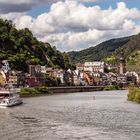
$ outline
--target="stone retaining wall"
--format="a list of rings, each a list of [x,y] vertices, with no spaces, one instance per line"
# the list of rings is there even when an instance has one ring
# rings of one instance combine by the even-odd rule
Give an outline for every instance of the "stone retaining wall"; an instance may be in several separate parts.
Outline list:
[[[72,87],[51,87],[49,88],[52,93],[65,93],[80,92],[85,92],[98,91],[102,91],[104,88],[104,86],[74,86]]]

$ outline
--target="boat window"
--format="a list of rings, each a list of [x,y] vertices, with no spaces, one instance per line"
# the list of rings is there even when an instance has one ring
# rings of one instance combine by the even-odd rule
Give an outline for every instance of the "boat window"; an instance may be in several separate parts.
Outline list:
[[[0,94],[0,97],[9,97],[9,94]]]
[[[9,94],[10,97],[13,97],[15,95],[13,94]]]
[[[0,95],[0,99],[3,99],[5,97],[2,95]]]

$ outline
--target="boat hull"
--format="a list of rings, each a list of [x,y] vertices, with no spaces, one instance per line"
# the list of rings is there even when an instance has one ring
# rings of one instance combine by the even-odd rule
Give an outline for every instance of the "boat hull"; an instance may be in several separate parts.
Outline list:
[[[19,102],[11,103],[10,104],[4,103],[0,103],[0,108],[5,107],[10,107],[22,104],[24,102],[20,101]]]
[[[17,105],[22,104],[22,100],[19,95],[20,94],[18,94],[14,92],[2,91],[4,92],[0,92],[0,107],[9,107]]]

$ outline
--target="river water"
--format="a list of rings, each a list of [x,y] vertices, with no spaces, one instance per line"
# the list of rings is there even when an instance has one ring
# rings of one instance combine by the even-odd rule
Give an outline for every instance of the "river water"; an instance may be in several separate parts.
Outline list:
[[[0,108],[0,140],[140,140],[140,105],[138,104],[127,101],[127,91],[99,91],[97,92],[86,92],[80,93],[62,94],[56,95],[27,98],[23,99],[24,103],[22,105],[4,109]]]

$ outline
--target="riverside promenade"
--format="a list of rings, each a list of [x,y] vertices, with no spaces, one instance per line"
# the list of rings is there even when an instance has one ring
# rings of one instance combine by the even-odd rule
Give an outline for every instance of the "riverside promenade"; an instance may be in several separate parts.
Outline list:
[[[69,86],[65,87],[66,86],[62,87],[47,87],[49,88],[51,92],[56,93],[65,93],[80,92],[84,92],[97,91],[101,91],[106,87],[104,86]],[[21,88],[15,88],[14,91],[19,92],[20,92]]]
[[[102,91],[103,90],[105,86],[70,86],[68,87],[49,87],[50,91],[53,93],[66,93],[81,92],[85,92],[98,91]]]

